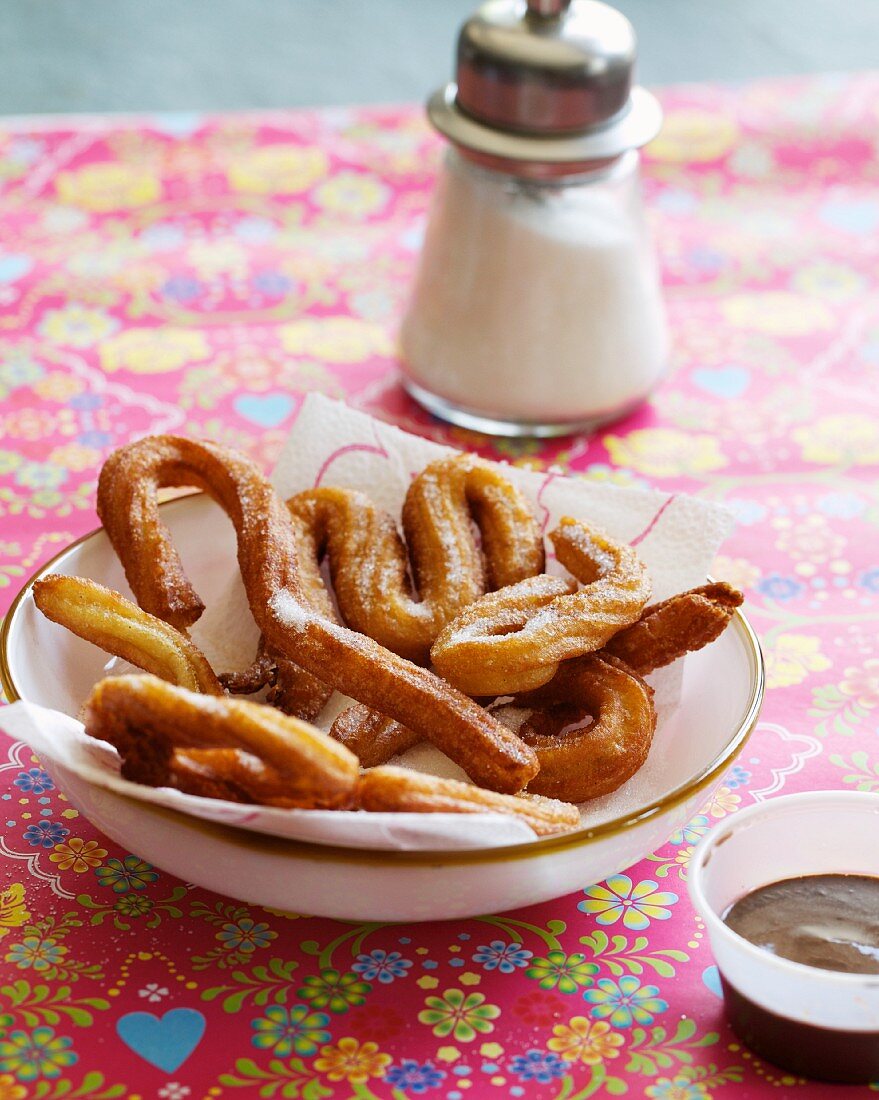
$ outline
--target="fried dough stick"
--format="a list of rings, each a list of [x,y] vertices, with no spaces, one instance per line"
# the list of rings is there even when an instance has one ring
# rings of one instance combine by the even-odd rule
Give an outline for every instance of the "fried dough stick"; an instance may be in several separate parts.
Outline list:
[[[91,580],[50,573],[33,584],[34,603],[46,617],[114,656],[118,657],[177,686],[211,695],[223,695],[223,689],[205,657],[189,638],[164,621],[144,611],[119,593]]]
[[[123,777],[152,786],[173,786],[187,793],[280,807],[332,808],[350,805],[360,770],[355,756],[312,725],[282,714],[272,707],[237,699],[211,697],[178,688],[150,675],[105,678],[94,687],[84,707],[85,732],[115,746],[121,757]]]
[[[525,821],[539,837],[566,832],[579,827],[582,820],[575,806],[552,799],[528,795],[514,796],[497,794],[464,782],[424,774],[393,766],[371,768],[363,773],[358,784],[357,797],[360,807],[369,811],[467,813],[494,812],[513,815]]]
[[[575,519],[565,517],[550,535],[559,561],[582,585],[544,574],[490,593],[470,605],[443,630],[431,649],[431,657],[438,672],[459,689],[472,696],[511,694],[534,689],[550,681],[558,670],[560,662],[599,650],[620,630],[639,618],[652,590],[646,568],[630,546],[615,541]]]

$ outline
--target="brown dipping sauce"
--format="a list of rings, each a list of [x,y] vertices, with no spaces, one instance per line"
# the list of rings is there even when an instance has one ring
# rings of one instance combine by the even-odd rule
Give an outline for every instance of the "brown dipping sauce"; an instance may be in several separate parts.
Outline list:
[[[735,902],[722,917],[730,928],[755,945],[785,958],[810,966],[847,973],[879,973],[879,878],[861,875],[827,874],[788,879],[761,887]]]
[[[761,949],[805,965],[844,973],[879,974],[879,878],[864,875],[830,874],[789,879],[763,886],[735,902],[724,915],[725,924]],[[730,1021],[737,1034],[761,1056],[796,1073],[831,1081],[864,1083],[879,1078],[879,1032],[858,1032],[818,1027],[776,1015],[741,995],[725,976],[721,976]]]

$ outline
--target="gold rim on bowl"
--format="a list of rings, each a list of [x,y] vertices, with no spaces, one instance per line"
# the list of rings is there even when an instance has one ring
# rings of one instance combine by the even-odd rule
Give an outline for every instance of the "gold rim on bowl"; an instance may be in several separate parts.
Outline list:
[[[763,656],[755,632],[740,609],[735,609],[730,626],[738,635],[747,654],[751,673],[751,695],[737,729],[724,748],[706,768],[662,797],[636,810],[591,827],[553,837],[502,847],[457,850],[381,851],[273,837],[211,822],[150,803],[150,811],[210,833],[241,846],[259,848],[272,847],[299,858],[328,862],[368,864],[449,865],[511,861],[579,847],[638,826],[686,801],[718,779],[741,750],[756,725],[763,697],[765,680]],[[9,703],[22,699],[13,678],[9,661],[8,640],[13,621],[30,594],[35,581],[58,566],[82,544],[105,534],[102,526],[77,539],[54,556],[27,580],[13,601],[0,629],[0,682]],[[203,494],[196,493],[163,502],[161,508],[171,508]],[[128,797],[114,792],[120,798]]]

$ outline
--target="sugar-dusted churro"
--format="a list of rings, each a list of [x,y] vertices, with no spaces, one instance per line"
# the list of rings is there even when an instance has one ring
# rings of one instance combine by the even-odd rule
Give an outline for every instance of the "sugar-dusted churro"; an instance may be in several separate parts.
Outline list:
[[[123,777],[152,786],[174,786],[189,793],[282,807],[332,808],[350,805],[359,772],[356,756],[313,726],[280,713],[273,707],[236,699],[212,697],[177,688],[151,675],[113,677],[98,682],[83,707],[86,732],[115,746],[122,759]]]
[[[47,574],[33,584],[34,603],[45,616],[107,652],[180,687],[213,695],[222,695],[222,688],[206,658],[188,637],[164,621],[146,612],[119,593],[91,580],[58,574]]]
[[[486,595],[472,604],[445,628],[432,647],[431,658],[441,675],[467,694],[478,696],[509,694],[535,689],[553,678],[561,662],[602,648],[616,632],[638,619],[651,591],[645,567],[631,547],[617,542],[577,521],[566,517],[550,535],[559,561],[583,586],[577,589],[565,580],[541,575]]]
[[[494,812],[513,815],[525,821],[539,837],[570,831],[580,826],[580,816],[576,807],[564,802],[532,795],[502,795],[456,780],[442,778],[392,766],[384,766],[365,770],[359,781],[357,799],[361,808],[372,811],[425,813],[430,812],[463,813]]]
[[[604,651],[623,660],[630,669],[643,676],[672,662],[687,653],[697,651],[716,639],[728,625],[736,608],[743,602],[743,594],[726,582],[716,582],[678,594],[646,608],[640,619],[611,638]]]

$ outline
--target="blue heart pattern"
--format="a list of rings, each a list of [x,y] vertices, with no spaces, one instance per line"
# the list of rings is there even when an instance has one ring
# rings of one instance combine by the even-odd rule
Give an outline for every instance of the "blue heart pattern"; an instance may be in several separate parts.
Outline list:
[[[0,283],[13,283],[29,272],[33,265],[33,261],[30,256],[22,253],[0,253]]]
[[[822,205],[819,211],[820,218],[833,228],[853,235],[872,234],[879,226],[879,205],[870,200],[852,200],[839,198],[829,200]]]
[[[168,1073],[173,1073],[189,1058],[200,1042],[204,1034],[206,1023],[204,1015],[197,1010],[186,1008],[169,1010],[160,1018],[149,1012],[131,1012],[117,1020],[116,1029],[121,1040],[137,1055],[152,1065]]]
[[[263,395],[256,395],[250,394],[242,395],[235,399],[234,404],[235,411],[244,418],[261,427],[268,428],[276,427],[284,421],[292,411],[294,407],[294,400],[289,395],[282,393],[270,393]]]
[[[749,386],[751,379],[750,373],[746,368],[731,365],[717,368],[700,368],[693,371],[691,377],[694,384],[703,390],[717,397],[726,398],[735,398],[742,395]]]
[[[719,998],[723,997],[718,967],[713,965],[708,967],[703,971],[702,978],[703,983],[709,991]]]

